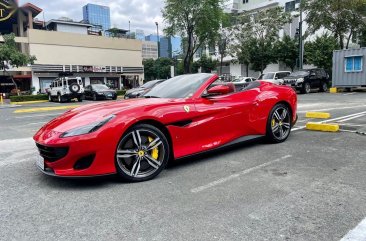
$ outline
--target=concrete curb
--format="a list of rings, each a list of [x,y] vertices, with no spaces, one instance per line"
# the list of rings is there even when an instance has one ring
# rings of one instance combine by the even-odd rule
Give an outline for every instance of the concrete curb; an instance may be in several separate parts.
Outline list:
[[[306,125],[306,129],[309,130],[315,131],[330,132],[339,132],[340,128],[338,124],[330,124],[320,123],[308,122]]]
[[[331,117],[331,114],[330,113],[320,112],[306,112],[306,116],[304,117],[309,118],[323,119],[327,119]]]

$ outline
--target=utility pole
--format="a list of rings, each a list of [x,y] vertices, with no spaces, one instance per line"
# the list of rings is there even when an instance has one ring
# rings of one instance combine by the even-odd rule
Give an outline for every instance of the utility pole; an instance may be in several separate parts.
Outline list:
[[[158,59],[160,56],[160,46],[159,31],[159,26],[158,22],[155,22],[157,29],[157,37],[158,51]]]
[[[299,69],[303,69],[303,60],[304,56],[303,41],[303,22],[302,5],[302,1],[300,1],[299,9],[300,13],[299,30]]]
[[[128,38],[131,38],[131,33],[130,20],[129,21],[129,29]]]

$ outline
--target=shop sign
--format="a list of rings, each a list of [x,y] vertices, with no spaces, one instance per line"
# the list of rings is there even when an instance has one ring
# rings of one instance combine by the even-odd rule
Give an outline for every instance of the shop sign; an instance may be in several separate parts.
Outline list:
[[[94,72],[98,73],[99,72],[106,72],[106,67],[96,66],[83,66],[82,68],[83,72]]]
[[[14,14],[16,10],[16,6],[12,1],[6,0],[0,0],[0,22],[6,21],[7,20]]]

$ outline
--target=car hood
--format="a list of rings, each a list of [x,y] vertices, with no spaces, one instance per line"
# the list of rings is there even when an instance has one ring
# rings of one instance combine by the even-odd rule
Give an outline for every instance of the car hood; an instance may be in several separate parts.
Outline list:
[[[158,98],[150,99],[152,98],[147,99],[141,98],[143,99],[135,99],[120,101],[99,103],[97,104],[85,105],[71,110],[54,119],[41,128],[37,134],[45,131],[46,130],[51,131],[55,133],[62,133],[78,127],[84,126],[93,123],[99,122],[105,119],[111,115],[115,115],[117,116],[125,114],[127,110],[128,111],[134,112],[134,109],[139,110],[146,107],[150,107],[154,105],[163,105],[170,102],[174,102],[174,99],[162,99]]]
[[[127,91],[126,90],[126,95],[129,94],[136,93],[137,92],[141,92],[147,90],[146,88],[133,88],[135,89],[131,89]]]
[[[100,91],[96,91],[94,92],[101,93],[116,93],[116,91],[114,90],[102,90]]]

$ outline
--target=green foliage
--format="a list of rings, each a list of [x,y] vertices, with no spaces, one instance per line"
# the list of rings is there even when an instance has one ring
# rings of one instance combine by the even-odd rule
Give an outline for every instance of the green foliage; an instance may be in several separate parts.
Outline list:
[[[259,11],[256,15],[246,14],[239,16],[236,21],[237,25],[234,28],[234,35],[237,40],[231,47],[234,56],[238,58],[239,62],[243,64],[247,64],[251,63],[252,70],[263,72],[267,65],[277,60],[274,54],[274,44],[279,37],[278,33],[284,24],[291,22],[292,18],[290,14],[286,12],[280,7]]]
[[[0,43],[0,69],[6,70],[8,64],[13,66],[18,67],[24,66],[28,64],[33,64],[36,59],[35,56],[28,56],[24,54],[19,50],[16,42],[15,41],[15,36],[13,33],[8,35],[3,35],[4,41],[4,43]]]
[[[124,96],[126,92],[126,90],[124,89],[120,90],[118,90],[116,91],[118,96]]]
[[[44,94],[40,95],[30,95],[14,96],[10,96],[11,103],[12,102],[18,102],[35,101],[44,100],[48,100],[48,95]]]
[[[299,55],[299,45],[297,40],[296,39],[292,39],[289,35],[285,35],[282,40],[280,40],[275,43],[274,52],[274,56],[276,56],[277,60],[282,62],[293,71],[296,66],[296,60],[298,59]]]
[[[143,62],[145,74],[145,80],[147,81],[155,79],[166,79],[171,77],[171,66],[175,65],[174,64],[172,59],[166,58],[160,58],[156,60],[150,59],[144,60]]]
[[[214,60],[211,60],[213,59],[206,56],[207,55],[202,55],[202,56],[199,60],[194,62],[193,65],[193,73],[197,73],[200,67],[202,73],[210,73],[217,68],[218,61]]]
[[[304,60],[306,64],[312,64],[318,67],[319,68],[323,68],[330,73],[332,68],[332,65],[333,51],[339,49],[339,45],[336,38],[332,36],[328,35],[324,35],[320,37],[318,37],[312,42],[306,42],[305,45],[305,51]]]
[[[359,32],[366,24],[363,19],[366,15],[366,0],[308,0],[302,2],[302,6],[304,9],[307,16],[305,21],[309,24],[308,34],[312,34],[322,28],[328,30],[338,41],[341,48],[348,48],[353,35]]]
[[[203,0],[199,1],[195,0],[165,0],[165,6],[162,12],[166,24],[165,33],[169,36],[171,36],[179,34],[182,38],[184,49],[184,73],[190,73],[193,57],[197,50],[203,46],[213,44],[216,39],[217,34],[220,27],[223,14],[223,0]]]

